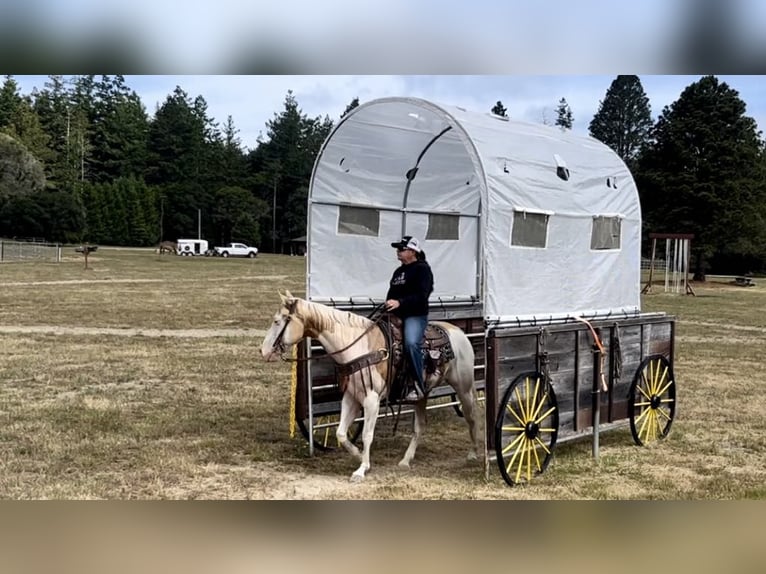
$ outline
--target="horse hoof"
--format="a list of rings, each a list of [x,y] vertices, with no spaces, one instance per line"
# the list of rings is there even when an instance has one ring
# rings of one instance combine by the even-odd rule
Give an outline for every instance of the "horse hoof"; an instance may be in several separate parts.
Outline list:
[[[400,469],[407,470],[407,471],[411,470],[411,467],[409,463],[404,461],[400,461],[398,464],[398,466]]]
[[[469,452],[466,458],[467,461],[472,462],[477,460],[477,454],[474,452]]]
[[[360,483],[364,481],[365,477],[364,475],[354,473],[354,474],[351,475],[350,480],[351,483]]]

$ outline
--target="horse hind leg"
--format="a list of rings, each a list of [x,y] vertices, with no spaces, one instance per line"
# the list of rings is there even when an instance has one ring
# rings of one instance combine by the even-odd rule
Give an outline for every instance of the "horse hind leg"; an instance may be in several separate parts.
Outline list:
[[[467,460],[476,460],[481,446],[479,442],[478,422],[476,410],[477,398],[472,372],[467,372],[460,374],[453,371],[449,375],[458,375],[453,377],[448,377],[448,381],[455,391],[460,403],[463,416],[469,430],[471,445],[467,456]]]

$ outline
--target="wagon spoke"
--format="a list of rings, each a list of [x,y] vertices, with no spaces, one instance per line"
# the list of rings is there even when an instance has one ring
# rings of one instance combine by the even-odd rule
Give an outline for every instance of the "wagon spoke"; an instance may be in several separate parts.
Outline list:
[[[646,417],[651,411],[651,409],[643,409],[639,416],[635,418],[635,422],[637,423],[642,419]]]
[[[539,412],[540,412],[545,404],[548,398],[548,393],[546,392],[541,398],[539,404],[535,410],[531,417],[532,420],[536,420],[538,417]]]
[[[656,392],[656,395],[660,396],[664,394],[673,383],[673,382],[671,379],[662,389]]]
[[[516,458],[522,450],[521,446],[520,448],[516,449],[507,466],[506,467],[506,472],[510,472]],[[515,443],[521,441],[525,438],[523,434],[519,435],[518,439],[513,442]],[[511,446],[510,444],[509,447]]]
[[[666,376],[668,371],[668,367],[666,366],[662,373],[662,376],[658,375],[655,385],[654,389],[654,393],[657,394],[662,394],[658,390],[661,384],[666,380]],[[658,370],[659,372],[659,367]]]
[[[524,410],[524,405],[517,386],[515,389],[515,392],[518,406],[522,413],[522,416],[523,420],[519,419],[521,423],[521,424],[525,424],[525,422],[527,419],[527,414]]]
[[[520,418],[513,408],[510,403],[506,405],[507,410],[512,414],[521,425],[525,425],[525,421]]]
[[[553,406],[541,416],[537,419],[535,421],[536,424],[538,424],[544,420],[552,413],[556,410],[557,406]]]
[[[527,481],[531,481],[531,461],[532,451],[534,450],[534,446],[531,441],[527,441]]]
[[[525,438],[525,437],[524,433],[520,434],[510,443],[502,450],[503,454],[507,454],[514,446]]]
[[[504,426],[503,425],[502,430],[508,432],[522,432],[526,429],[524,427],[508,426]]]
[[[520,477],[523,466],[525,452],[528,447],[527,442],[525,439],[523,449],[520,449],[521,455],[518,462],[516,476],[516,482],[519,482]]]
[[[651,395],[646,393],[643,386],[640,385],[636,387],[640,392],[647,400],[651,401]],[[647,385],[648,387],[648,382]]]
[[[536,439],[535,439],[546,453],[549,454],[550,454],[551,451],[548,448],[539,438],[540,437],[536,437]]]
[[[639,436],[644,436],[644,431],[647,426],[648,421],[651,419],[651,415],[652,411],[653,410],[649,409],[643,412],[641,416],[645,415],[644,420],[641,426],[641,428],[639,432]]]
[[[671,421],[671,417],[666,413],[664,409],[657,409],[656,412],[663,417],[668,421]]]

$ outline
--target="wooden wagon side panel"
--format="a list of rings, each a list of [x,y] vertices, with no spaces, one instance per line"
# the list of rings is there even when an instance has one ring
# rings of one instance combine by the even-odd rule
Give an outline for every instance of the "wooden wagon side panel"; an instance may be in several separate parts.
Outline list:
[[[547,371],[556,394],[559,411],[559,442],[565,442],[593,431],[595,399],[599,401],[599,424],[616,423],[627,419],[629,391],[634,376],[642,360],[652,354],[661,354],[672,360],[674,330],[672,317],[652,318],[641,317],[632,319],[608,322],[596,322],[592,324],[603,349],[603,361],[588,327],[582,323],[535,327],[511,327],[490,331],[487,340],[486,428],[489,447],[494,449],[494,424],[499,414],[500,403],[505,390],[520,373],[531,371]],[[602,372],[606,390],[602,388]]]
[[[503,332],[491,331],[487,334],[486,347],[485,421],[486,435],[488,449],[494,450],[494,428],[498,415],[499,404],[503,395],[508,387],[518,375],[524,372],[536,370],[537,335],[533,332],[509,336]]]

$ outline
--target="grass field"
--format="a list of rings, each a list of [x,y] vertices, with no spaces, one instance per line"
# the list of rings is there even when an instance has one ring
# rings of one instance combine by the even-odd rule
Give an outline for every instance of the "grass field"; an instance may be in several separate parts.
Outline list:
[[[85,270],[81,256],[68,248],[60,264],[2,263],[0,274],[0,498],[23,499],[261,499],[284,498],[359,499],[733,499],[766,498],[766,401],[763,390],[766,364],[762,357],[766,335],[766,283],[749,288],[729,286],[725,281],[695,284],[696,298],[658,292],[643,299],[644,311],[665,311],[678,317],[676,372],[679,407],[669,438],[648,447],[634,447],[628,428],[602,434],[599,462],[592,459],[590,441],[559,446],[547,472],[527,486],[509,488],[492,462],[488,482],[481,464],[464,461],[469,441],[464,423],[450,408],[431,412],[426,436],[408,473],[395,467],[410,437],[401,430],[394,436],[389,421],[378,424],[370,474],[362,485],[347,481],[356,464],[345,452],[335,452],[309,457],[306,440],[289,437],[289,364],[262,362],[259,350],[263,332],[278,303],[277,288],[304,295],[305,258],[263,254],[254,260],[157,256],[151,250],[100,249],[89,257],[91,269]]]

